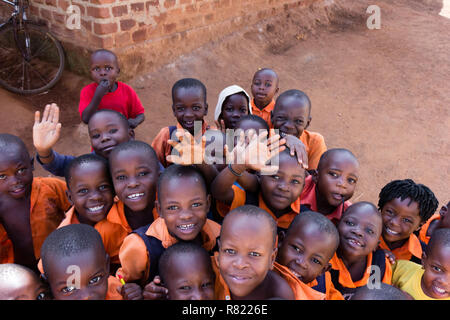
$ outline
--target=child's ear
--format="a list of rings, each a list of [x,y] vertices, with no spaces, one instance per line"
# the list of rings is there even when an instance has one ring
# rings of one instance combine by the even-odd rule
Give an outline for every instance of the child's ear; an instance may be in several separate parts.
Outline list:
[[[424,250],[422,254],[421,264],[423,269],[424,269],[426,260],[427,258],[427,256]]]
[[[278,251],[278,248],[275,246],[273,249],[271,256],[271,266],[270,268],[272,271],[274,263],[275,262]]]
[[[163,217],[163,215],[161,211],[161,207],[158,200],[155,200],[155,207],[159,216],[162,217]]]
[[[204,115],[206,116],[208,112],[208,105],[206,102],[205,106],[205,110]]]
[[[31,170],[34,171],[34,157],[32,157],[31,156],[30,161]]]
[[[425,223],[426,222],[420,222],[419,226],[418,227],[415,231],[419,231],[421,228]]]
[[[105,255],[106,263],[106,264],[107,274],[111,273],[110,272],[110,256],[106,253],[105,252],[106,257]]]
[[[207,208],[207,212],[209,212],[211,203],[211,196],[209,193],[207,196],[207,203],[206,201]]]
[[[316,169],[308,171],[310,172],[312,176],[312,180],[314,184],[317,184],[318,180],[318,169]]]
[[[45,284],[49,285],[48,279],[44,273],[40,273],[39,277],[41,281]]]
[[[66,190],[66,195],[69,202],[73,207],[74,204],[71,197],[71,193],[69,189]]]
[[[133,128],[132,130],[131,126],[128,130],[128,134],[130,138],[130,140],[135,140],[135,132]]]
[[[308,118],[308,120],[305,127],[304,126],[304,130],[308,128],[311,122],[312,118],[310,115]]]
[[[327,263],[324,267],[322,271],[322,275],[323,274],[326,272],[330,271],[331,267],[331,263]]]
[[[282,230],[278,232],[278,241],[277,248],[280,249],[283,242],[286,237],[286,232]]]

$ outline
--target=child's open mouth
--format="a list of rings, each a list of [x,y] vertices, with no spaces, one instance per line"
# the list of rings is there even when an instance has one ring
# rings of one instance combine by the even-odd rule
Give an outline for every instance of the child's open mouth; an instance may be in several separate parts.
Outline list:
[[[87,208],[88,212],[91,213],[97,213],[101,212],[104,207],[104,205],[98,205],[98,206]]]
[[[193,232],[191,231],[195,228],[195,224],[183,224],[185,225],[180,225],[176,227],[183,233],[188,233]]]
[[[385,230],[387,234],[394,236],[398,236],[400,234],[399,232],[395,232],[395,231],[387,227],[385,227]]]
[[[347,238],[347,243],[349,244],[353,247],[359,248],[364,247],[363,243],[362,243],[359,241],[353,238],[349,238],[348,240]]]
[[[144,193],[135,193],[128,195],[126,198],[130,200],[137,200],[141,199],[144,195]]]

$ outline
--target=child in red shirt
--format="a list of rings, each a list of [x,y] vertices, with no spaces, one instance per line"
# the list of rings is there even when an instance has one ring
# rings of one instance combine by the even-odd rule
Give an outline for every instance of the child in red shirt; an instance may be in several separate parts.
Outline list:
[[[91,56],[91,77],[95,82],[88,85],[82,89],[80,94],[79,111],[82,121],[87,124],[91,116],[99,109],[111,109],[122,113],[128,120],[130,127],[135,128],[145,120],[144,109],[135,91],[129,86],[124,83],[115,80],[119,74],[120,70],[116,56],[112,51],[101,49],[94,52]]]

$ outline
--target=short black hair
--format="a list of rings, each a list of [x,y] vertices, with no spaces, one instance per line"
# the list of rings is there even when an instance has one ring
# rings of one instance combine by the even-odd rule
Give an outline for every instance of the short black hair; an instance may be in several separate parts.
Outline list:
[[[319,170],[323,165],[326,160],[328,160],[328,158],[338,153],[345,153],[352,157],[358,164],[359,162],[354,154],[349,150],[345,148],[331,148],[333,149],[329,149],[322,154],[319,160],[318,166],[317,169]]]
[[[356,209],[359,207],[366,206],[370,207],[377,215],[378,216],[382,219],[381,213],[374,204],[368,201],[360,201],[355,203],[354,203],[348,207],[346,209],[343,213],[342,216],[343,216]]]
[[[295,89],[291,89],[286,91],[285,91],[278,96],[276,100],[275,105],[273,109],[273,113],[275,113],[280,107],[281,103],[283,99],[289,97],[293,97],[297,99],[302,101],[303,105],[306,105],[308,108],[308,115],[310,115],[312,106],[311,101],[307,94],[302,91]]]
[[[190,255],[199,254],[204,261],[208,264],[208,268],[210,268],[211,272],[214,274],[209,253],[204,248],[199,245],[195,243],[182,241],[170,246],[164,251],[159,260],[159,274],[163,283],[167,283],[167,271],[170,266],[171,257],[178,254],[188,254]]]
[[[93,53],[92,51],[91,58],[96,54],[100,53],[104,53],[111,54],[115,58],[117,65],[118,63],[118,58],[116,54],[110,50],[102,48],[102,49],[95,50]]]
[[[172,164],[164,170],[160,176],[157,183],[157,188],[158,202],[160,199],[163,184],[167,181],[183,177],[193,177],[197,178],[199,182],[204,189],[206,194],[208,191],[208,187],[204,176],[197,168],[192,165],[186,166],[176,164]]]
[[[96,162],[101,163],[104,167],[108,175],[108,178],[112,184],[111,178],[109,172],[109,168],[108,161],[104,158],[98,155],[91,153],[89,154],[85,154],[77,157],[71,161],[69,163],[65,168],[64,170],[64,174],[66,183],[68,189],[70,189],[70,182],[72,177],[72,173],[73,169],[81,165],[89,163]]]
[[[111,152],[109,158],[109,165],[111,171],[111,160],[119,153],[123,151],[130,151],[128,150],[140,151],[148,155],[148,160],[155,166],[155,170],[159,170],[159,160],[157,155],[154,149],[150,145],[145,142],[137,140],[132,140],[125,142],[121,143],[115,147]]]
[[[172,101],[174,101],[175,95],[177,90],[181,88],[185,89],[196,88],[200,89],[202,92],[204,99],[205,104],[207,100],[207,92],[206,87],[200,80],[193,78],[184,78],[175,82],[175,83],[172,88]]]
[[[244,205],[236,208],[230,211],[225,217],[223,221],[222,226],[220,233],[220,237],[222,236],[223,226],[227,220],[236,215],[244,215],[252,217],[261,218],[265,219],[268,222],[273,239],[273,245],[275,245],[277,238],[277,223],[271,215],[266,211],[256,206],[252,205]]]
[[[238,122],[237,121],[236,127],[239,127],[240,124],[245,121],[252,121],[256,122],[262,126],[268,132],[270,131],[269,126],[266,121],[262,118],[256,115],[251,114],[247,114],[247,115],[242,116]]]
[[[331,221],[331,220],[326,217],[322,214],[311,210],[307,210],[295,216],[288,228],[285,234],[288,234],[294,230],[297,225],[310,223],[316,225],[319,231],[327,234],[332,237],[335,244],[334,252],[336,251],[339,245],[340,239],[338,230],[335,225]]]
[[[86,224],[72,224],[57,229],[50,233],[45,240],[41,248],[41,256],[44,272],[48,270],[50,258],[57,259],[63,257],[67,257],[91,250],[100,250],[106,254],[103,242],[100,233],[93,227]]]
[[[17,136],[11,134],[5,133],[0,133],[0,153],[2,154],[4,153],[15,149],[16,152],[24,152],[27,156],[29,159],[29,153],[27,148],[25,144],[22,139],[21,139]]]
[[[279,81],[279,77],[276,71],[270,68],[264,67],[265,68],[260,68],[254,73],[253,78],[254,79],[257,74],[265,71],[269,71],[275,74],[277,81],[276,85],[278,86]]]
[[[437,245],[444,247],[450,247],[450,228],[439,228],[434,231],[431,235],[430,240],[426,248],[426,252],[427,256],[431,252],[433,247]]]
[[[102,109],[98,110],[93,114],[89,120],[88,125],[93,118],[97,116],[101,116],[103,114],[111,114],[117,116],[118,119],[123,126],[128,129],[129,128],[130,128],[128,120],[123,114],[115,110],[107,109]]]
[[[380,288],[374,287],[375,288],[370,288],[366,285],[357,288],[354,295],[351,298],[351,300],[411,300],[412,298],[407,294],[401,290],[391,285],[381,282],[380,284]]]
[[[438,201],[433,192],[425,185],[416,183],[411,179],[405,179],[401,180],[394,180],[385,185],[380,191],[379,196],[378,206],[381,211],[386,203],[399,197],[402,201],[408,198],[413,202],[417,202],[419,206],[419,215],[422,222],[426,222],[431,217],[438,207]]]

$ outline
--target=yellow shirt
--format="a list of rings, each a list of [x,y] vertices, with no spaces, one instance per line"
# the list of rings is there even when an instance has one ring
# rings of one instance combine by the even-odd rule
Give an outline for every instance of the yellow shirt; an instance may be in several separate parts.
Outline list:
[[[421,280],[424,273],[424,269],[422,269],[422,266],[413,262],[405,260],[398,260],[396,264],[393,267],[392,285],[396,286],[401,290],[406,292],[412,296],[416,300],[439,300],[430,297],[425,294],[422,289],[421,284]],[[441,300],[450,300],[450,296],[449,298],[443,299]]]

